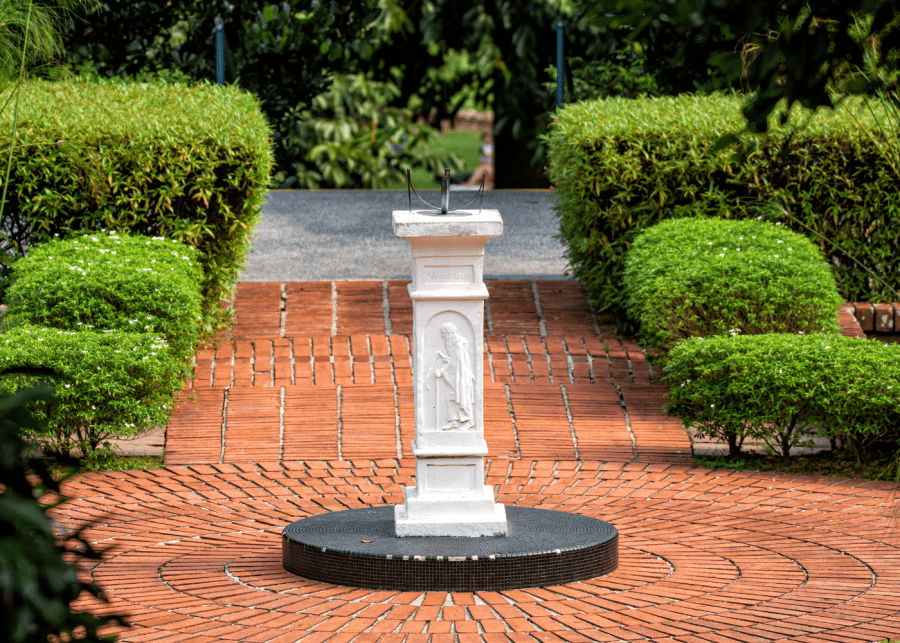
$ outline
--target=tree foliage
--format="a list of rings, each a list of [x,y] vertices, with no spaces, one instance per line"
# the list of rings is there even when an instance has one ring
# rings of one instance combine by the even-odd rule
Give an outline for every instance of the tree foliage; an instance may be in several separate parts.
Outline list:
[[[102,10],[73,23],[67,41],[66,60],[75,67],[89,62],[102,76],[136,77],[144,70],[174,70],[195,80],[216,78],[215,41],[216,19],[221,17],[229,52],[226,79],[259,97],[268,120],[273,126],[276,169],[288,177],[292,170],[294,144],[290,139],[291,126],[297,110],[330,87],[333,74],[354,71],[361,60],[372,57],[374,36],[381,23],[377,20],[381,13],[375,0],[292,0],[278,4],[257,0],[238,0],[234,3],[217,4],[190,0],[150,0],[135,2],[128,0],[107,0]]]
[[[59,496],[62,479],[54,478],[41,460],[26,457],[35,448],[22,437],[22,431],[38,432],[44,429],[29,410],[30,403],[53,398],[54,390],[45,384],[22,389],[14,394],[0,396],[0,535],[0,640],[11,643],[22,643],[48,640],[48,636],[78,632],[80,641],[110,641],[116,637],[98,635],[98,629],[105,624],[120,622],[120,617],[112,616],[97,617],[87,613],[73,611],[69,604],[85,592],[98,598],[100,591],[95,585],[78,580],[76,560],[98,560],[101,556],[82,535],[82,529],[57,535],[61,530],[46,513],[63,501],[42,502],[38,499],[49,492]],[[5,369],[0,374],[52,378],[58,374],[48,369]],[[57,454],[57,458],[70,464],[75,462],[65,454]],[[34,485],[28,474],[34,474],[40,481]]]
[[[714,43],[714,48],[706,47],[707,61],[731,79],[741,79],[744,87],[754,93],[744,112],[750,131],[766,132],[768,118],[780,101],[786,100],[789,107],[797,103],[807,108],[833,107],[836,99],[832,91],[863,92],[896,85],[900,58],[900,0],[748,0],[739,4],[717,0],[591,0],[585,21],[606,29],[631,28],[630,38],[640,38],[649,31],[666,31],[672,48],[671,65],[691,64],[697,43]]]

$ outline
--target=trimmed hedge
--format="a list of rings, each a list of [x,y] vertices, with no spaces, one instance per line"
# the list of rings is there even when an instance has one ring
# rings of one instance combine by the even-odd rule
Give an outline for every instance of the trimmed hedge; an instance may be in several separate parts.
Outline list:
[[[66,452],[73,450],[90,459],[112,452],[108,438],[135,435],[166,424],[173,400],[172,394],[182,383],[182,371],[164,339],[155,334],[122,332],[117,330],[77,332],[26,326],[21,326],[0,334],[0,368],[27,366],[52,368],[68,379],[56,383],[57,395],[51,399],[35,401],[32,407],[37,418],[47,426],[48,434],[28,434],[25,438],[44,448]],[[11,393],[22,386],[35,383],[34,377],[18,376],[0,379],[0,393]]]
[[[186,373],[200,334],[200,287],[203,276],[196,259],[198,251],[181,243],[160,237],[150,238],[103,232],[64,240],[56,240],[33,247],[28,257],[16,263],[14,284],[7,291],[8,312],[4,324],[6,328],[26,324],[75,331],[83,330],[158,333],[164,337]]]
[[[639,232],[662,220],[703,215],[734,219],[763,217],[809,235],[836,268],[835,275],[841,296],[848,301],[890,300],[889,291],[857,265],[851,256],[876,272],[890,287],[900,291],[900,274],[895,266],[896,249],[900,243],[900,226],[894,224],[900,205],[895,171],[847,111],[853,108],[863,123],[873,127],[873,118],[855,101],[839,111],[820,110],[796,129],[775,124],[741,165],[730,150],[714,151],[714,143],[724,134],[743,130],[740,96],[687,96],[601,100],[565,106],[548,136],[551,181],[558,182],[555,196],[561,236],[567,244],[567,256],[575,274],[599,310],[624,313],[626,295],[622,286],[625,257]],[[840,243],[846,253],[830,242]]]
[[[0,260],[7,264],[36,243],[66,236],[72,231],[94,231],[102,229],[173,238],[198,249],[203,272],[202,295],[205,328],[221,325],[227,315],[219,301],[231,295],[262,207],[273,162],[269,127],[256,97],[233,86],[163,84],[110,81],[88,82],[76,79],[65,81],[30,81],[23,87],[19,107],[19,125],[3,224],[10,238],[0,244]],[[8,149],[12,109],[0,113],[0,148]]]
[[[860,460],[866,460],[872,445],[879,440],[900,440],[900,345],[834,335],[816,334],[770,334],[766,335],[686,339],[673,347],[664,366],[664,379],[671,387],[667,412],[680,417],[686,428],[694,427],[699,435],[728,441],[731,454],[737,453],[744,438],[748,436],[763,440],[786,459],[804,431],[811,426],[827,437],[846,436]]]
[[[730,221],[713,218],[666,220],[646,230],[637,237],[626,259],[624,277],[628,315],[640,324],[640,337],[648,348],[669,350],[676,341],[695,336],[705,337],[725,333],[760,334],[770,332],[839,332],[838,311],[841,302],[834,279],[818,248],[802,235],[772,224],[754,220]]]

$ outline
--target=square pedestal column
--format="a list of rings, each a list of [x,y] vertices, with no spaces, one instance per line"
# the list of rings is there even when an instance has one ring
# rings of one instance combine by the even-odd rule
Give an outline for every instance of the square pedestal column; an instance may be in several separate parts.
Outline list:
[[[497,210],[455,212],[445,215],[414,211],[394,211],[393,226],[395,234],[412,245],[413,280],[408,289],[413,303],[413,362],[415,430],[412,452],[416,459],[416,487],[406,487],[404,505],[395,506],[395,531],[397,536],[482,536],[507,535],[505,506],[495,503],[492,488],[484,484],[484,457],[488,452],[484,436],[483,411],[483,348],[484,300],[489,296],[483,281],[484,244],[491,238],[502,235],[503,223]]]

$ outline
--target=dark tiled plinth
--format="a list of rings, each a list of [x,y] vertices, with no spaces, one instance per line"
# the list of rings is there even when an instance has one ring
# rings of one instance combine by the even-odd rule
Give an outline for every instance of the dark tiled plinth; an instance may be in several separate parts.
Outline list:
[[[394,534],[394,506],[381,506],[328,513],[309,517],[288,525],[282,534],[282,562],[285,570],[312,580],[362,588],[407,591],[443,591],[458,592],[497,591],[559,585],[594,578],[615,571],[618,566],[618,533],[610,523],[578,514],[512,506],[506,508],[510,534],[505,537],[464,538],[460,537],[415,537],[397,538]]]

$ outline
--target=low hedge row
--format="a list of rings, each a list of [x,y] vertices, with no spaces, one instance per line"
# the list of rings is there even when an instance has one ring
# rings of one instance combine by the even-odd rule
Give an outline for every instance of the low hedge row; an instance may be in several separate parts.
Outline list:
[[[0,368],[26,366],[53,368],[64,378],[56,383],[57,397],[36,403],[35,411],[47,427],[47,435],[30,436],[35,443],[48,450],[78,453],[89,462],[112,452],[109,438],[132,436],[166,424],[174,394],[190,371],[192,356],[200,336],[202,271],[196,259],[200,253],[183,243],[159,237],[151,238],[101,232],[33,246],[28,257],[16,263],[13,284],[7,292],[9,309],[0,336]],[[32,377],[19,376],[0,382],[0,393],[34,382]]]
[[[624,283],[628,316],[639,323],[641,342],[650,349],[669,350],[677,341],[694,336],[706,337],[730,332],[754,335],[771,332],[792,333],[839,332],[838,312],[841,302],[834,279],[818,248],[802,235],[772,224],[755,220],[731,221],[713,218],[665,220],[637,236],[625,262]]]
[[[867,127],[877,131],[874,118],[854,100],[838,111],[821,110],[784,128],[773,121],[770,132],[739,164],[730,149],[716,150],[715,144],[723,134],[742,131],[741,97],[722,95],[599,100],[570,105],[561,111],[548,136],[550,180],[557,184],[555,205],[572,270],[598,309],[624,314],[626,296],[623,287],[625,257],[640,232],[664,219],[703,215],[732,219],[763,217],[809,235],[835,267],[835,276],[844,301],[887,300],[891,292],[850,257],[877,273],[891,289],[900,290],[900,272],[894,267],[900,229],[893,220],[900,207],[895,171],[872,139],[858,126],[850,111]],[[882,123],[892,122],[875,108]]]
[[[199,339],[201,315],[200,289],[203,276],[197,260],[198,253],[195,249],[170,239],[138,237],[125,234],[99,233],[52,241],[32,248],[29,256],[16,263],[13,283],[7,291],[8,312],[4,322],[8,327],[25,324],[69,330],[113,330],[161,334],[172,348],[173,354],[182,364],[191,358]]]
[[[20,92],[19,121],[0,244],[0,262],[8,266],[34,244],[80,232],[104,229],[176,239],[196,248],[203,275],[201,291],[205,326],[211,328],[224,322],[226,312],[219,302],[231,296],[264,201],[273,161],[269,127],[256,97],[235,87],[202,83],[196,86],[116,80],[87,81],[76,79],[63,81],[29,80]],[[13,109],[0,112],[0,148],[8,149]]]
[[[667,411],[681,417],[686,428],[693,427],[701,437],[708,436],[728,442],[730,453],[737,454],[745,437],[761,439],[786,459],[804,431],[813,429],[830,438],[842,437],[851,446],[858,459],[865,460],[874,444],[881,440],[897,441],[900,422],[900,345],[827,334],[773,334],[768,335],[701,338],[691,338],[678,343],[668,355],[664,368],[664,379],[671,387]]]

